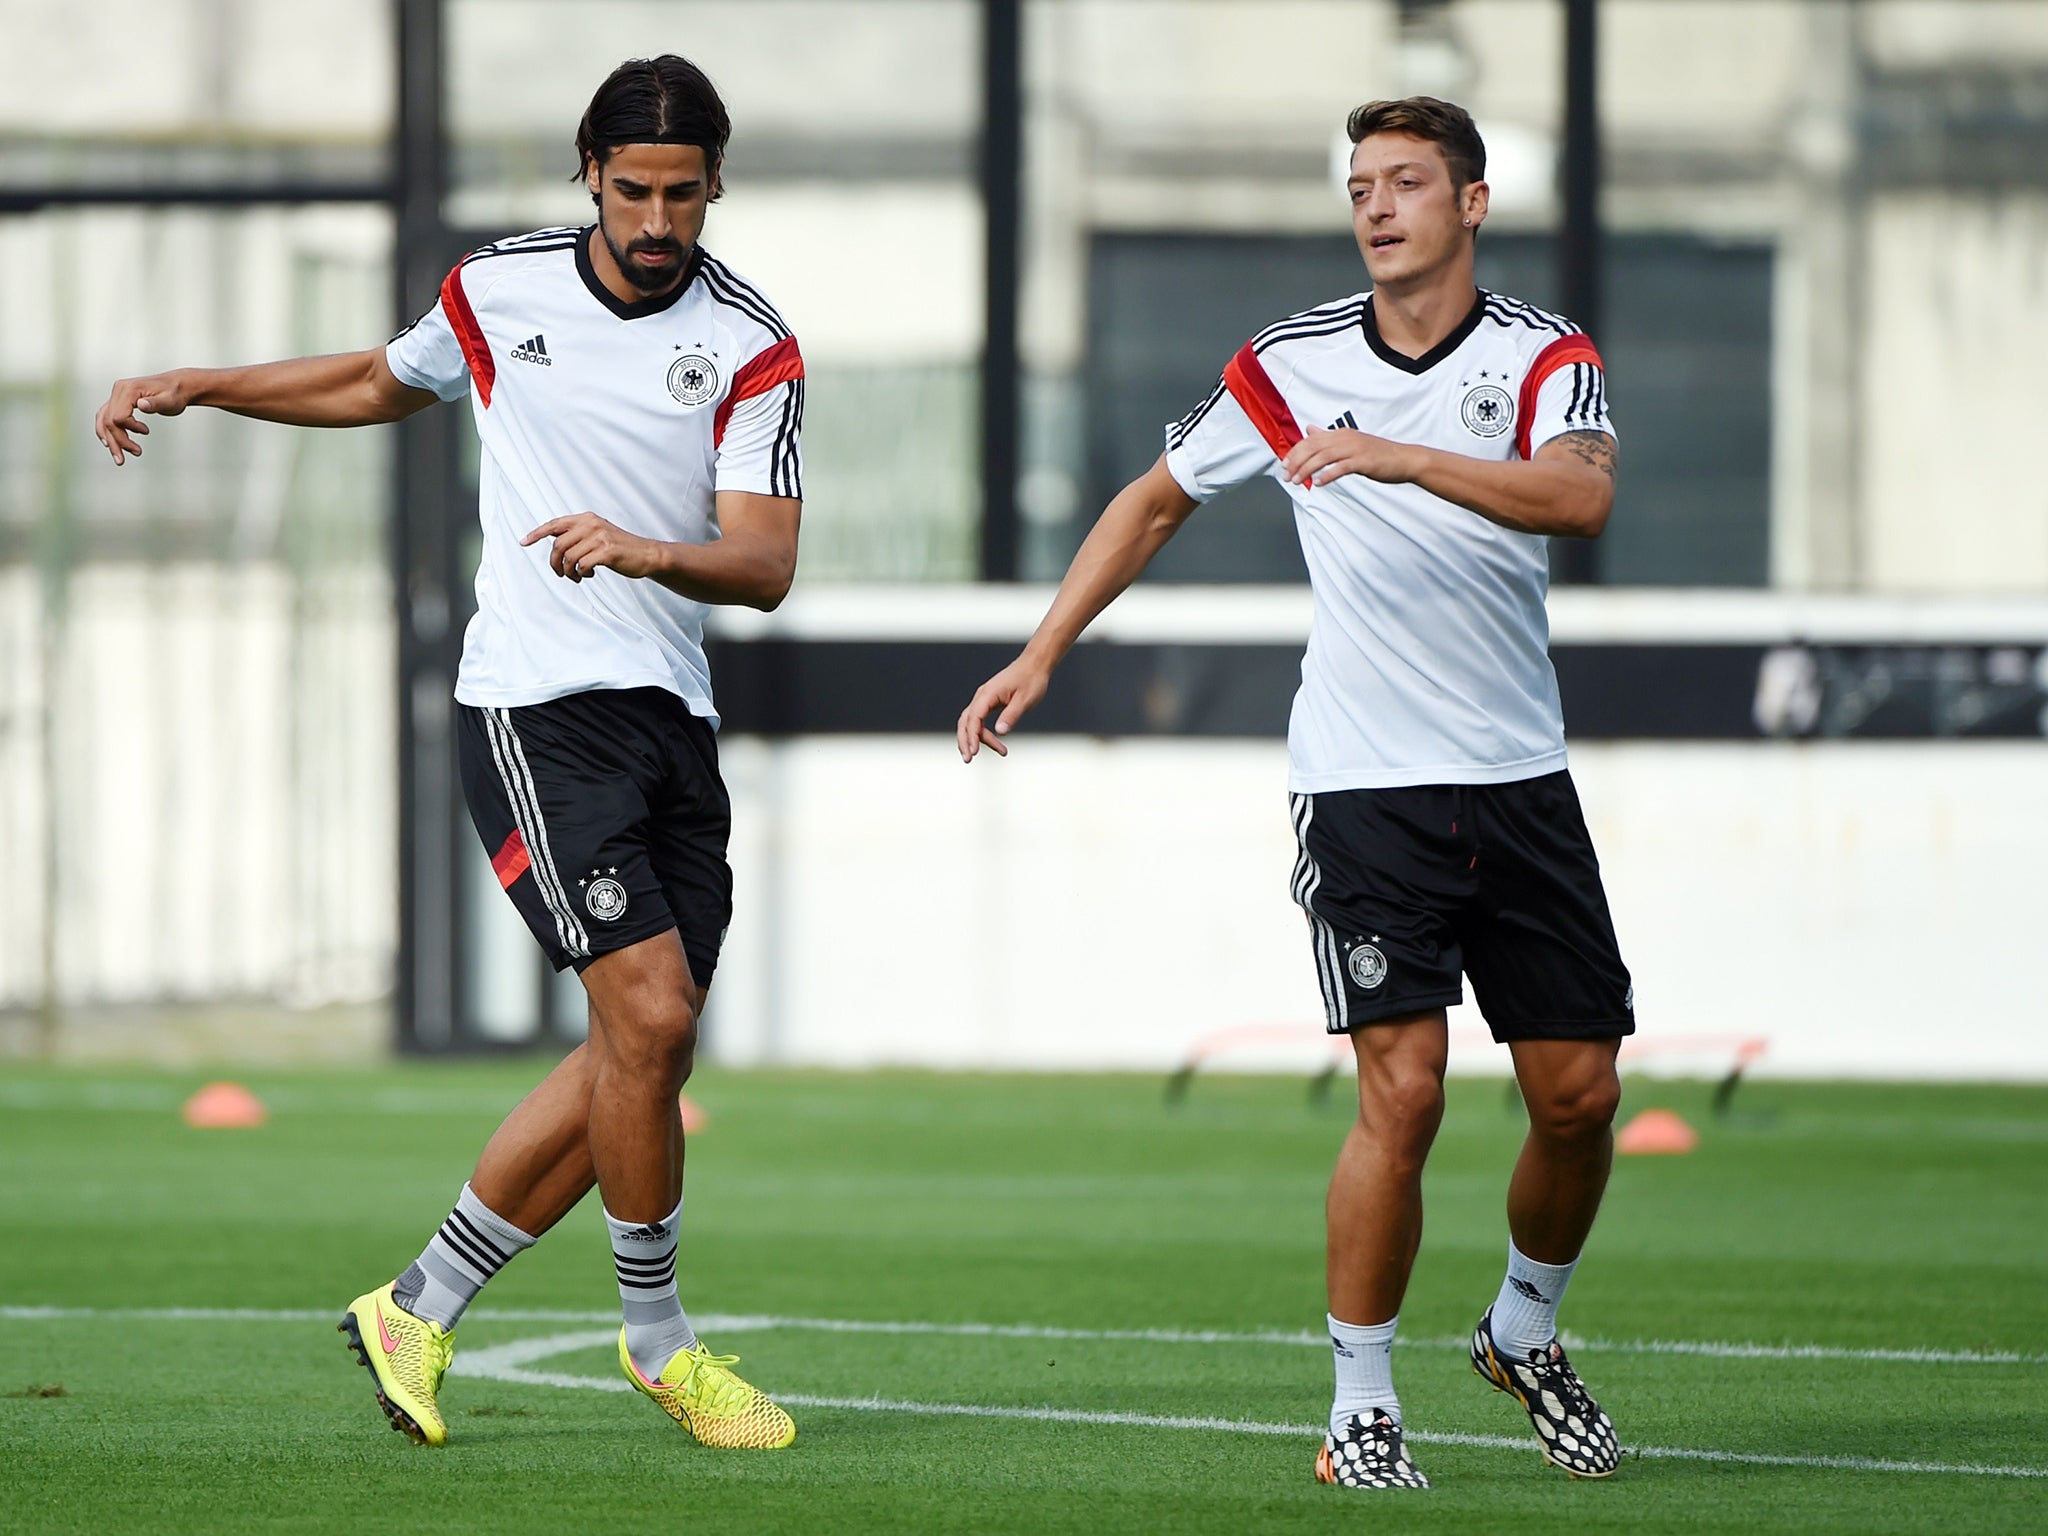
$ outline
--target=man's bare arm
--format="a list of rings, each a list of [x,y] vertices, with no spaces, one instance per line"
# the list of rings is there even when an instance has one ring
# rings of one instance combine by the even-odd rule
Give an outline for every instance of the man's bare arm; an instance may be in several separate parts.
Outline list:
[[[630,578],[652,579],[686,597],[708,604],[742,605],[772,612],[788,593],[795,573],[801,505],[798,499],[737,492],[719,492],[716,498],[721,538],[705,544],[661,541],[629,533],[596,513],[582,513],[551,520],[530,532],[521,542],[527,546],[552,537],[548,561],[557,574],[578,582],[605,568]]]
[[[1075,555],[1048,612],[1018,658],[979,688],[956,725],[956,741],[964,761],[971,761],[982,744],[1005,756],[1008,750],[999,739],[1044,696],[1051,673],[1093,619],[1130,585],[1198,505],[1169,474],[1163,457],[1111,501]],[[998,708],[1001,713],[991,733],[985,722]]]
[[[397,421],[437,401],[433,392],[405,385],[392,373],[382,347],[357,352],[310,357],[232,368],[190,368],[118,381],[95,417],[95,433],[118,465],[142,450],[135,438],[150,434],[144,416],[173,417],[191,406],[208,406],[259,419],[301,426],[346,427]]]
[[[1306,439],[1289,452],[1283,464],[1290,482],[1320,482],[1353,472],[1384,483],[1413,483],[1503,526],[1523,532],[1555,536],[1595,538],[1603,531],[1613,506],[1618,453],[1614,437],[1602,431],[1574,431],[1552,439],[1541,446],[1532,460],[1489,461],[1451,452],[1398,443],[1357,431],[1312,429]]]

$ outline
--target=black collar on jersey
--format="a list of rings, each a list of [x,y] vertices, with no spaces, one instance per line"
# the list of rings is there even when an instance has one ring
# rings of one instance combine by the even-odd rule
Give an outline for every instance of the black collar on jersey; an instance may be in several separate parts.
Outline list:
[[[683,275],[673,288],[661,294],[631,301],[621,300],[605,285],[596,273],[590,255],[590,246],[593,238],[603,238],[594,225],[584,227],[575,244],[575,263],[579,275],[591,294],[620,319],[631,320],[658,314],[672,307],[690,287],[702,266],[704,258],[701,246],[693,246],[686,257]]]
[[[1487,293],[1480,289],[1471,309],[1457,327],[1439,343],[1420,357],[1410,357],[1399,352],[1386,343],[1380,333],[1371,297],[1366,298],[1360,325],[1367,344],[1380,359],[1409,374],[1420,375],[1451,355],[1475,330],[1483,317]]]

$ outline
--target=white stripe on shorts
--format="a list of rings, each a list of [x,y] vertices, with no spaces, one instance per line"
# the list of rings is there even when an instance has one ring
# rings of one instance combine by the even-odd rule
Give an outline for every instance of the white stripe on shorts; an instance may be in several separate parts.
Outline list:
[[[1343,984],[1343,973],[1333,929],[1313,911],[1312,901],[1322,879],[1320,868],[1307,846],[1308,831],[1313,819],[1313,798],[1306,795],[1295,795],[1293,808],[1299,851],[1293,886],[1294,897],[1304,911],[1310,926],[1328,1027],[1332,1029],[1348,1029],[1348,1001]]]
[[[572,957],[590,955],[589,941],[569,899],[554,863],[535,785],[521,743],[506,709],[485,709],[494,756],[533,864],[536,887],[555,922],[562,949]]]

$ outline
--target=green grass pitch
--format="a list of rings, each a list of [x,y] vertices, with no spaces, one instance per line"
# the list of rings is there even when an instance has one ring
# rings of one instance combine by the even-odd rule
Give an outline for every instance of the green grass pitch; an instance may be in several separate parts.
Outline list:
[[[419,1531],[1045,1532],[1446,1531],[2037,1531],[2048,1528],[2048,1089],[1747,1085],[1718,1122],[1700,1086],[1630,1082],[1625,1113],[1663,1103],[1702,1128],[1694,1155],[1623,1160],[1563,1317],[1578,1365],[1637,1455],[1607,1484],[1574,1483],[1539,1462],[1524,1419],[1471,1375],[1459,1343],[1498,1283],[1505,1236],[1500,1203],[1520,1124],[1499,1083],[1457,1080],[1429,1177],[1429,1222],[1395,1365],[1430,1494],[1360,1494],[1314,1485],[1309,1472],[1331,1368],[1321,1340],[1321,1194],[1345,1112],[1309,1104],[1300,1079],[1217,1077],[1169,1109],[1156,1079],[705,1072],[692,1089],[711,1122],[693,1143],[681,1265],[687,1302],[711,1341],[795,1407],[801,1437],[784,1454],[709,1453],[620,1386],[608,1339],[617,1297],[594,1201],[506,1271],[463,1325],[445,1402],[453,1443],[424,1452],[388,1431],[331,1317],[410,1258],[446,1210],[495,1119],[539,1072],[531,1062],[250,1077],[273,1116],[259,1131],[193,1131],[175,1113],[200,1077],[10,1066],[0,1071],[0,1531]]]

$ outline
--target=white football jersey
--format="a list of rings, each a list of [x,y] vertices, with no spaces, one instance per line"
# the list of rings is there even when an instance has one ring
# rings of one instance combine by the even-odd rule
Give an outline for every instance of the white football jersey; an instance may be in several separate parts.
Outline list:
[[[655,298],[623,302],[603,286],[589,261],[589,231],[561,228],[501,241],[470,254],[449,273],[435,306],[388,345],[386,357],[399,380],[450,400],[469,394],[481,447],[479,491],[482,555],[455,693],[468,706],[520,706],[588,690],[656,686],[678,694],[695,714],[718,723],[701,636],[705,607],[655,582],[601,570],[578,583],[557,576],[547,564],[552,539],[521,548],[521,539],[550,518],[589,511],[638,536],[701,544],[719,537],[714,497],[720,490],[799,498],[803,367],[796,339],[759,291],[699,247],[679,288]]]
[[[1380,484],[1355,473],[1309,487],[1287,485],[1312,586],[1312,627],[1290,720],[1290,790],[1298,793],[1436,783],[1498,783],[1533,777],[1564,767],[1566,755],[1558,688],[1548,655],[1546,538],[1512,531],[1412,484]],[[1261,474],[1281,476],[1279,459],[1313,427],[1348,427],[1396,441],[1492,460],[1528,458],[1546,441],[1569,430],[1610,433],[1602,364],[1590,341],[1569,321],[1483,290],[1461,325],[1425,357],[1408,359],[1382,341],[1367,293],[1294,316],[1259,333],[1232,359],[1210,397],[1167,431],[1166,467],[1188,495],[1200,501]]]

